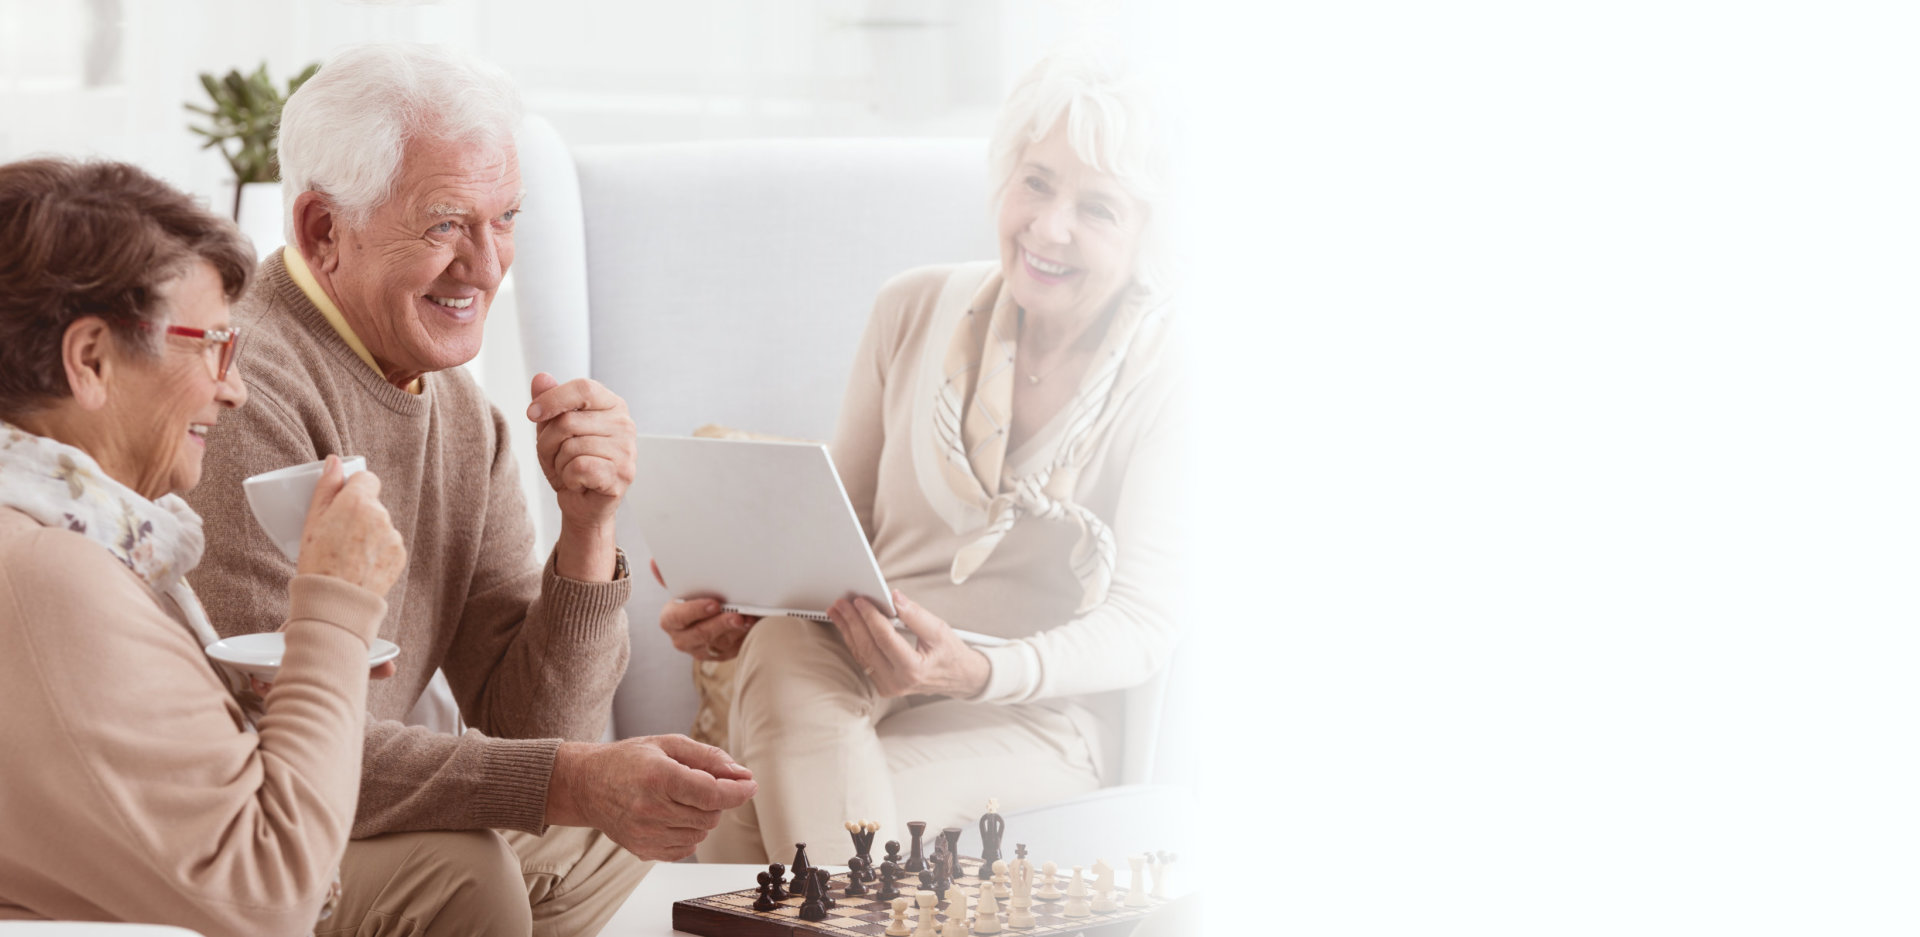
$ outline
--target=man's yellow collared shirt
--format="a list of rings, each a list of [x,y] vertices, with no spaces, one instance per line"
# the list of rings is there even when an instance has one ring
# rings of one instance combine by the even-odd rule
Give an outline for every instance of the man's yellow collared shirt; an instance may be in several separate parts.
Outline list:
[[[283,261],[290,277],[354,353],[385,381],[385,376],[369,351],[332,300],[320,286],[297,248],[288,243],[283,250]],[[409,393],[420,394],[421,382],[416,378],[406,389]]]

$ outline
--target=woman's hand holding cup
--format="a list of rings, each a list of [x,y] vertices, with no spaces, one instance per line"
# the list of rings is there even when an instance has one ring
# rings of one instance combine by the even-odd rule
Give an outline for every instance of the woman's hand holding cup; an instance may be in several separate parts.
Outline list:
[[[379,500],[380,481],[372,472],[364,470],[346,478],[338,457],[329,455],[308,510],[297,562],[298,573],[331,576],[383,596],[397,579],[406,562],[406,549],[386,510]]]

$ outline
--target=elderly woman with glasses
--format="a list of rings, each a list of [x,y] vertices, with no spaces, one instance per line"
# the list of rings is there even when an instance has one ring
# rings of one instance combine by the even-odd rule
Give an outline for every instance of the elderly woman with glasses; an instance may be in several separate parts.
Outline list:
[[[385,613],[384,595],[404,562],[404,550],[379,501],[377,478],[328,465],[309,510],[278,677],[264,697],[202,652],[217,637],[186,580],[205,547],[200,520],[178,495],[194,486],[221,415],[246,401],[235,358],[240,338],[227,309],[251,275],[253,251],[231,225],[132,165],[42,159],[0,166],[0,647],[0,751],[0,919],[74,919],[175,924],[211,935],[307,934],[329,909],[357,798],[369,648]]]
[[[794,618],[752,620],[699,598],[667,605],[660,622],[679,648],[703,662],[736,658],[725,745],[761,784],[754,802],[727,812],[700,852],[703,861],[760,862],[783,858],[799,842],[844,842],[843,822],[871,818],[893,838],[908,820],[962,827],[995,795],[1011,811],[1089,793],[1117,772],[1122,690],[1148,681],[1167,661],[1177,633],[1179,375],[1169,336],[1172,308],[1161,258],[1166,160],[1146,88],[1113,63],[1081,49],[1044,60],[1015,88],[1001,112],[991,151],[998,260],[908,270],[883,288],[856,355],[831,454],[911,637],[903,637],[869,597],[842,599],[829,610],[832,628]],[[995,647],[965,643],[954,628],[1006,639]]]

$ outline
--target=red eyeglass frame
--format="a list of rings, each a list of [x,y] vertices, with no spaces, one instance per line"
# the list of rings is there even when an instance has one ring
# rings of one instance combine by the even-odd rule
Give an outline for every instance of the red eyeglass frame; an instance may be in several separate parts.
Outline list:
[[[232,363],[236,356],[240,335],[239,326],[212,330],[173,325],[164,327],[164,334],[200,339],[210,346],[218,346],[220,351],[215,379],[221,382],[226,381]],[[136,325],[145,330],[151,331],[156,327],[143,320],[136,320]]]

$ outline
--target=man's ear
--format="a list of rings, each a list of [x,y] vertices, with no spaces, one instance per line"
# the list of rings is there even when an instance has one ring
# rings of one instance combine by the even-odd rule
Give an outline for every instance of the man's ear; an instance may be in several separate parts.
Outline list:
[[[324,196],[317,192],[307,190],[296,197],[293,207],[295,245],[310,268],[317,272],[332,273],[338,265],[340,228],[332,208]]]
[[[116,340],[105,320],[88,315],[70,324],[63,336],[61,347],[61,361],[73,399],[82,410],[102,409],[108,401],[108,388],[119,362]]]

